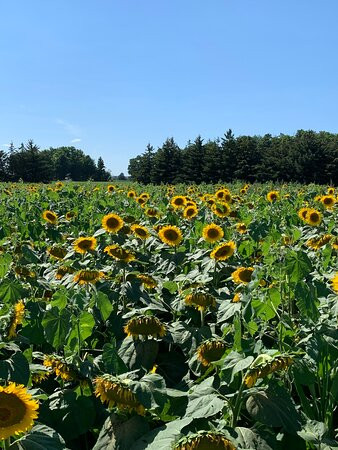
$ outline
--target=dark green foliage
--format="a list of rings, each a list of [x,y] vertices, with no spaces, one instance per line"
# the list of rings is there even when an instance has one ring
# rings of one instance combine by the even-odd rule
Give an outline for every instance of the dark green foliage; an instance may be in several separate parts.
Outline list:
[[[209,141],[204,144],[202,139],[199,135],[194,142],[189,141],[184,149],[179,149],[173,138],[167,139],[161,148],[154,152],[149,143],[146,152],[130,160],[128,170],[133,179],[144,184],[154,183],[154,184],[179,182],[198,183],[230,182],[237,179],[245,180],[250,182],[261,181],[292,181],[304,183],[337,184],[338,146],[338,134],[300,130],[293,136],[281,134],[275,137],[270,134],[262,136],[240,136],[236,138],[230,128],[221,140]]]

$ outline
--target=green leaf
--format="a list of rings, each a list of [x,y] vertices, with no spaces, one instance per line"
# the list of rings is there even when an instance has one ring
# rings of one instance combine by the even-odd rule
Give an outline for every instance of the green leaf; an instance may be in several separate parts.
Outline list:
[[[235,375],[240,372],[246,369],[251,365],[254,360],[254,357],[252,356],[245,357],[245,355],[235,352],[231,352],[223,361],[222,371],[229,370],[231,371],[231,376],[229,382],[231,383],[233,380]]]
[[[82,342],[86,339],[91,336],[93,329],[95,325],[95,320],[93,316],[93,315],[86,311],[83,311],[80,315],[78,320],[79,320],[80,335]]]
[[[240,444],[241,448],[250,449],[269,450],[273,450],[262,437],[257,434],[252,430],[248,428],[242,427],[236,427],[235,432],[237,433],[236,442]]]
[[[205,418],[213,416],[221,411],[226,404],[225,400],[220,399],[216,394],[207,394],[209,395],[200,396],[196,398],[191,399],[188,404],[185,415],[185,417],[196,418]]]
[[[16,352],[9,358],[5,360],[0,361],[0,378],[7,381],[12,381],[21,384],[27,385],[29,379],[30,373],[29,364],[27,360],[24,355],[20,352]]]
[[[18,440],[10,446],[10,449],[15,450],[64,450],[66,447],[65,442],[62,438],[56,431],[49,427],[45,425],[37,425],[32,428],[30,432]]]
[[[3,278],[6,274],[9,268],[12,261],[12,258],[10,254],[6,253],[0,257],[0,278]]]
[[[25,289],[17,282],[12,280],[4,280],[0,285],[0,298],[1,302],[6,303],[15,303],[15,302],[23,297],[25,293]]]
[[[128,368],[124,362],[120,357],[117,352],[116,346],[114,341],[114,343],[108,343],[103,346],[102,360],[105,368],[105,372],[114,375],[118,375],[127,372]]]
[[[113,306],[107,295],[99,291],[96,295],[95,298],[97,308],[99,309],[102,317],[103,321],[106,321],[109,317],[113,309]]]
[[[318,307],[319,303],[317,299],[315,287],[311,284],[309,284],[302,282],[298,282],[295,287],[295,291],[296,303],[302,315],[314,321],[318,319],[320,314],[319,315]]]
[[[71,329],[71,316],[70,312],[66,308],[61,311],[56,307],[51,308],[51,310],[47,311],[43,320],[42,319],[42,324],[44,328],[44,332],[47,342],[52,345],[57,349],[65,344],[65,340]]]
[[[177,291],[178,287],[177,283],[172,281],[167,281],[163,283],[163,288],[167,289],[171,294],[173,294]]]
[[[286,256],[285,262],[286,264],[286,271],[290,276],[290,282],[296,282],[300,281],[309,274],[312,270],[312,265],[310,260],[306,253],[302,251],[290,251]]]
[[[252,306],[255,311],[257,316],[265,321],[268,321],[275,317],[277,309],[281,302],[280,292],[276,288],[272,288],[267,291],[267,297],[262,301],[257,299],[252,301]]]

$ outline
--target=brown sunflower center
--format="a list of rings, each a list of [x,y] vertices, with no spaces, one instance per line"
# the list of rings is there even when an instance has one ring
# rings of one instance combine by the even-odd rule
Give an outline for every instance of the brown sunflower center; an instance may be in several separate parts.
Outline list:
[[[249,282],[251,281],[252,271],[248,269],[244,269],[240,271],[239,276],[240,280],[244,282]]]
[[[319,216],[318,213],[314,212],[313,211],[310,215],[309,219],[313,222],[317,222],[319,220]]]
[[[148,236],[147,235],[147,234],[146,230],[145,230],[141,228],[135,228],[135,230],[134,230],[136,234],[142,237]]]
[[[231,253],[231,247],[227,245],[224,245],[216,251],[215,256],[218,258],[226,256]]]
[[[177,232],[175,230],[171,229],[164,231],[164,236],[167,240],[171,241],[175,241],[177,240],[179,236]]]
[[[92,242],[92,241],[88,239],[84,239],[82,240],[78,243],[78,247],[84,250],[87,250],[91,248]]]
[[[184,204],[184,199],[182,198],[177,198],[174,200],[174,204],[178,206],[180,206]]]
[[[333,200],[330,198],[324,198],[324,204],[329,205],[333,203]]]
[[[50,213],[47,213],[46,216],[48,220],[53,221],[57,218],[52,214]]]
[[[112,229],[117,227],[119,226],[119,222],[117,218],[113,217],[109,217],[111,218],[108,218],[106,223],[107,227],[112,228]]]
[[[218,237],[219,235],[219,230],[215,228],[210,228],[209,230],[208,228],[207,234],[209,238],[214,239]]]
[[[26,412],[26,408],[24,403],[15,395],[2,392],[0,395],[0,427],[8,427],[16,424],[21,422],[24,417]]]

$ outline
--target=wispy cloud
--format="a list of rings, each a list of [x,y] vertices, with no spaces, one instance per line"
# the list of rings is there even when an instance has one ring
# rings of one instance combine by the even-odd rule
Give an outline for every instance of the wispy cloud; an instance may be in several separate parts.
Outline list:
[[[78,138],[74,138],[76,139],[73,139],[69,142],[73,143],[77,143],[82,141],[82,139]]]
[[[58,118],[55,122],[59,125],[63,127],[63,128],[69,135],[73,136],[77,136],[81,135],[82,131],[80,127],[78,125],[70,123],[62,119]]]

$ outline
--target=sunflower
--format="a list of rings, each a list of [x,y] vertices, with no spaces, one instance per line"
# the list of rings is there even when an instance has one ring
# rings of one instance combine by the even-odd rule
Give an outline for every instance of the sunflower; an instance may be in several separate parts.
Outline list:
[[[145,274],[138,274],[137,277],[141,282],[143,286],[147,288],[148,289],[152,289],[156,287],[157,287],[157,282],[154,278],[149,275]]]
[[[116,189],[117,188],[113,185],[108,185],[107,187],[107,191],[110,193],[115,191]]]
[[[216,242],[223,238],[224,234],[223,229],[215,223],[211,223],[211,224],[205,226],[202,231],[202,235],[205,241],[212,243]]]
[[[135,191],[134,190],[130,190],[129,192],[128,190],[127,197],[130,198],[135,198],[137,195]]]
[[[336,272],[332,280],[331,281],[332,285],[332,289],[337,293],[338,293],[338,272]]]
[[[332,195],[326,195],[321,197],[321,202],[325,208],[330,209],[334,206],[335,202],[336,201],[334,196]]]
[[[136,259],[135,255],[132,253],[116,244],[114,244],[109,246],[105,247],[104,252],[115,259],[116,260],[123,262],[128,263]]]
[[[213,204],[211,208],[212,212],[216,215],[221,218],[223,218],[229,215],[231,211],[230,206],[226,203],[221,203],[223,204],[217,203],[219,204]]]
[[[237,303],[241,301],[241,294],[237,292],[237,294],[236,292],[232,300],[232,303]]]
[[[79,253],[84,254],[89,251],[94,251],[97,246],[97,242],[96,238],[92,237],[81,237],[74,241],[73,245],[75,252]]]
[[[307,216],[309,211],[310,211],[310,208],[306,207],[301,208],[298,212],[298,216],[301,220],[306,221]]]
[[[124,223],[123,219],[119,216],[116,214],[108,214],[103,217],[102,222],[102,226],[107,232],[112,233],[116,233],[123,227]]]
[[[272,203],[273,202],[277,201],[279,198],[279,191],[270,191],[267,195],[266,197],[268,201]]]
[[[70,211],[66,213],[66,217],[65,215],[67,221],[69,221],[76,217],[77,213],[76,215],[76,212]]]
[[[15,272],[18,277],[23,278],[35,278],[36,275],[35,272],[31,271],[26,267],[22,266],[15,266],[14,269]]]
[[[38,384],[47,379],[51,374],[51,372],[47,370],[39,370],[32,373],[32,383],[34,384]]]
[[[66,256],[67,252],[67,250],[57,246],[52,246],[47,249],[48,254],[55,258],[59,260],[61,260]]]
[[[331,243],[332,248],[336,250],[338,250],[338,237],[336,237],[338,236],[334,237]]]
[[[333,187],[329,187],[327,190],[327,194],[330,195],[334,195],[335,191],[335,188]]]
[[[184,208],[184,205],[185,207],[187,201],[185,196],[178,195],[173,197],[170,202],[171,206],[176,209]]]
[[[326,235],[322,235],[322,236],[309,239],[306,243],[307,246],[315,250],[317,250],[324,246],[325,245],[330,242],[333,237],[331,234],[324,234]]]
[[[190,306],[194,306],[196,308],[201,311],[205,311],[208,307],[215,307],[216,305],[215,298],[211,295],[206,293],[200,292],[194,292],[196,293],[192,293],[185,296],[185,303]]]
[[[146,336],[144,337],[152,336],[156,338],[157,336],[164,337],[167,331],[165,325],[158,319],[154,316],[141,316],[130,319],[127,324],[124,328],[124,332],[126,333],[128,337],[132,335],[133,339],[139,339],[139,336]]]
[[[232,199],[231,200],[231,195],[229,190],[227,189],[219,189],[215,194],[216,199],[219,200],[225,201],[226,203],[230,203]]]
[[[236,248],[236,244],[232,241],[228,241],[230,242],[223,243],[219,245],[212,250],[210,254],[210,258],[214,259],[217,261],[224,261],[228,259],[228,258],[232,256]]]
[[[77,272],[74,277],[74,282],[75,282],[81,285],[90,284],[94,284],[102,278],[104,277],[104,273],[97,270],[84,270],[84,269]]]
[[[226,349],[226,345],[224,341],[219,339],[212,339],[204,342],[198,347],[196,352],[197,354],[197,359],[201,362],[203,366],[209,366],[213,362],[219,360],[223,355]]]
[[[231,276],[232,276],[234,282],[238,284],[242,283],[246,284],[250,282],[251,280],[252,274],[254,270],[254,268],[250,267],[247,268],[243,267],[239,267],[236,271],[232,272]]]
[[[54,225],[57,223],[58,219],[58,218],[57,214],[52,211],[49,210],[45,210],[42,215],[43,219],[49,223]]]
[[[108,407],[111,408],[115,406],[122,411],[134,411],[141,415],[145,415],[145,408],[137,399],[135,395],[128,386],[128,380],[119,380],[119,379],[110,375],[104,375],[96,378],[94,381],[96,387],[95,392],[96,397],[99,397],[102,403],[108,403]]]
[[[246,233],[247,231],[247,227],[245,223],[237,223],[236,226],[237,231],[242,234]]]
[[[198,209],[195,204],[191,204],[193,205],[186,206],[183,212],[183,217],[189,220],[195,217],[198,213]]]
[[[17,326],[22,324],[24,316],[25,310],[25,306],[22,300],[21,300],[15,304],[14,308],[13,315],[9,329],[8,334],[8,338],[10,339],[16,336],[16,330]]]
[[[236,450],[236,447],[221,432],[202,431],[202,432],[196,433],[183,438],[178,441],[173,448],[175,450],[217,450]]]
[[[258,378],[264,378],[270,374],[276,371],[283,370],[287,369],[293,362],[293,359],[289,356],[277,356],[276,358],[272,358],[267,355],[264,355],[264,361],[260,364],[248,371],[244,381],[247,387],[250,388],[255,385]]]
[[[142,208],[145,204],[147,200],[144,198],[140,196],[136,198],[136,202],[141,205]]]
[[[322,216],[320,212],[318,210],[314,209],[310,209],[307,214],[305,219],[306,223],[307,223],[312,226],[316,226],[320,224],[322,220]]]
[[[23,385],[10,382],[7,387],[0,386],[0,440],[4,440],[25,432],[32,428],[34,421],[38,416],[37,411],[39,407],[38,401],[34,400]]]
[[[140,239],[145,240],[150,237],[150,234],[147,228],[143,226],[136,224],[135,224],[131,226],[131,230],[135,236],[139,237]]]
[[[158,211],[154,208],[151,207],[146,209],[145,214],[149,217],[157,217],[158,213]]]
[[[46,356],[43,362],[43,365],[48,368],[50,368],[53,373],[60,378],[65,381],[72,381],[76,379],[77,378],[75,373],[73,369],[61,358],[57,356]]]
[[[175,246],[179,245],[182,240],[183,239],[181,230],[178,227],[169,225],[161,228],[158,233],[160,240],[170,246]]]
[[[150,197],[150,194],[146,192],[142,192],[144,193],[141,193],[139,197],[145,199],[143,200],[148,201]]]
[[[57,270],[55,274],[55,278],[58,280],[61,280],[66,274],[70,274],[74,273],[75,270],[73,268],[65,266],[60,266]]]

